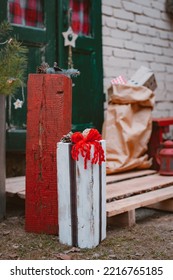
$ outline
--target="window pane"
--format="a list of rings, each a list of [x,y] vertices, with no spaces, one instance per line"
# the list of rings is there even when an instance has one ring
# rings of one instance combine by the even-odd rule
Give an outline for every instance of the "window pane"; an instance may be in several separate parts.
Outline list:
[[[87,36],[91,35],[91,31],[90,12],[90,6],[91,8],[90,2],[92,1],[88,0],[70,0],[70,8],[72,8],[72,28],[74,32],[80,35],[87,35]]]
[[[8,21],[13,24],[17,24],[17,25],[34,27],[39,28],[44,28],[44,19],[43,0],[8,0]]]

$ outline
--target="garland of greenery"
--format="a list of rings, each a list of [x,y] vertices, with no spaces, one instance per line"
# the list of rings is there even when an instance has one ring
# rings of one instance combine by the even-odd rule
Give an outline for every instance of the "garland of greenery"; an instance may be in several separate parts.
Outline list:
[[[10,36],[12,29],[11,25],[7,22],[2,22],[0,25],[0,94],[8,95],[13,94],[17,88],[21,87],[21,82],[23,79],[25,73],[27,62],[27,56],[26,58],[27,48],[23,46],[22,46],[20,42]]]

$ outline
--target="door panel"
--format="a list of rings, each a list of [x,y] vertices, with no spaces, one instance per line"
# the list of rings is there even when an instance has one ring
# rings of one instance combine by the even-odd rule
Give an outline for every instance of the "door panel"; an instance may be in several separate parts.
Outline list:
[[[81,73],[79,77],[72,79],[75,85],[73,88],[73,97],[72,120],[73,123],[72,128],[74,130],[82,130],[88,127],[95,127],[101,131],[103,120],[103,81],[102,58],[101,24],[101,0],[96,0],[94,1],[90,1],[90,9],[89,13],[90,21],[89,34],[79,33],[76,42],[76,47],[72,49],[73,53],[73,58],[74,68],[77,68]],[[61,38],[61,43],[59,47],[59,51],[61,54],[60,62],[65,69],[68,65],[68,47],[65,48],[63,38]],[[72,1],[63,1],[63,3],[61,2],[64,12],[64,19],[60,25],[64,33],[68,28],[68,10]],[[75,0],[75,2],[80,4],[82,1]],[[72,28],[73,26],[73,13],[72,15]]]
[[[78,51],[80,52],[75,51],[73,55],[74,59],[75,62],[76,60],[75,66],[77,62],[78,69],[82,69],[84,64],[86,68],[86,69],[90,69],[87,72],[87,79],[86,81],[85,76],[81,70],[81,74],[78,78],[74,78],[73,80],[75,87],[74,85],[73,92],[73,119],[76,120],[76,123],[82,124],[91,122],[93,126],[92,117],[89,113],[92,112],[93,114],[93,104],[92,99],[93,95],[91,85],[92,84],[87,82],[89,81],[93,82],[92,81],[94,74],[92,66],[94,62],[95,54],[91,52],[82,50],[84,51]]]
[[[26,73],[25,85],[27,85],[27,78],[29,73],[36,73],[36,68],[40,65],[42,61],[48,61],[51,65],[54,62],[56,54],[56,41],[55,32],[56,28],[55,21],[55,14],[56,1],[54,0],[50,1],[46,0],[41,2],[44,6],[44,27],[38,28],[38,26],[29,26],[27,23],[23,25],[23,21],[19,23],[15,21],[13,23],[13,18],[11,19],[14,32],[14,36],[25,45],[28,49],[28,65]],[[26,133],[26,125],[27,103],[27,89],[25,86],[24,91],[24,97],[25,101],[22,109],[15,109],[13,104],[17,98],[22,99],[21,88],[16,92],[14,97],[10,97],[7,101],[7,123],[8,127],[7,131],[6,140],[7,151],[25,151]],[[6,2],[6,7],[4,7],[6,18],[1,16],[1,20],[7,20],[8,17],[7,12],[8,3],[12,4],[16,3],[20,3],[20,1],[3,1]],[[35,4],[38,4],[38,1],[35,1]],[[30,1],[27,2],[30,3]]]

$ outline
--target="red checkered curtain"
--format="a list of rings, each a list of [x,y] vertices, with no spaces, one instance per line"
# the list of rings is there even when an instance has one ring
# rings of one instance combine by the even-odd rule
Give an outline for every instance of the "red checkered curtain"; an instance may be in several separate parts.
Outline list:
[[[30,26],[39,28],[43,28],[44,27],[44,23],[43,14],[44,16],[43,9],[43,0],[8,0],[8,19],[10,23],[25,26]]]
[[[72,23],[71,23],[73,31],[79,35],[83,35],[87,36],[91,35],[91,30],[90,13],[91,1],[89,0],[70,0],[70,8],[72,8]]]

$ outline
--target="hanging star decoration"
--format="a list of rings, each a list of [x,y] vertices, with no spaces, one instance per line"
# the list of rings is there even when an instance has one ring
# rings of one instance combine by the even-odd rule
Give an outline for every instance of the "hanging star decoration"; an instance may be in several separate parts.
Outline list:
[[[62,32],[62,34],[65,40],[64,45],[66,46],[70,46],[75,47],[76,40],[78,36],[78,35],[74,33],[71,27],[71,25],[66,32]]]
[[[16,99],[13,97],[15,100],[15,102],[13,104],[15,108],[15,109],[22,108],[22,107],[24,103],[24,90],[22,81],[18,78],[10,77],[7,81],[8,84],[10,85],[14,83],[14,82],[18,80],[20,82],[22,90],[22,96],[23,100],[17,99]]]
[[[15,109],[22,108],[23,104],[23,103],[24,102],[19,99],[18,99],[13,103],[15,108]]]

